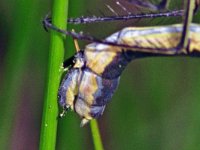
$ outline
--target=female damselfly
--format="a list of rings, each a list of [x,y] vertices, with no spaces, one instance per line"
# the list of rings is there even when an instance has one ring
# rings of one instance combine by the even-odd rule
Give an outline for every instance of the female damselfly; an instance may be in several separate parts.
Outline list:
[[[85,47],[84,50],[79,51],[64,63],[64,67],[68,67],[68,71],[60,86],[59,93],[59,102],[65,111],[70,108],[78,113],[82,119],[81,126],[85,125],[90,120],[94,118],[98,118],[103,112],[107,103],[109,102],[118,86],[121,74],[130,61],[140,58],[156,56],[185,56],[200,57],[200,25],[192,23],[192,17],[198,6],[199,1],[189,0],[187,2],[185,11],[179,11],[179,15],[184,15],[184,23],[172,25],[155,27],[127,27],[109,36],[104,41],[91,36],[68,31],[63,30],[58,28],[51,23],[51,19],[47,17],[44,21],[45,29],[49,28],[64,34],[69,35],[76,39],[88,40],[93,42]],[[151,8],[162,8],[167,4],[168,0],[164,0],[157,6]],[[140,3],[137,1],[132,0],[131,3],[136,3],[142,6],[150,6],[150,4]],[[69,20],[70,21],[75,23],[75,21]],[[170,13],[174,15],[174,12]]]

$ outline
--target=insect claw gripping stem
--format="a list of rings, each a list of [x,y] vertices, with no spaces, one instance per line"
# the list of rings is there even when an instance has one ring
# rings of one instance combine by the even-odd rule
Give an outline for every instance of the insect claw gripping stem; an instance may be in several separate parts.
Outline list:
[[[63,72],[67,72],[69,69],[70,68],[66,68],[62,67],[64,68],[63,71]]]
[[[72,32],[63,30],[55,26],[51,23],[51,19],[47,17],[45,17],[45,19],[43,21],[44,29],[45,27],[48,31],[49,28],[63,34],[68,35],[76,39],[90,41],[94,41],[94,39],[97,43],[99,41],[101,44],[101,40],[98,40],[94,38],[93,37],[88,35],[84,35],[80,33]]]
[[[69,107],[65,105],[63,108],[63,109],[62,113],[59,114],[59,118],[63,118],[68,110],[69,110]]]
[[[73,56],[69,58],[64,61],[65,62],[61,64],[60,69],[59,71],[63,73],[64,72],[68,71],[71,67],[72,63],[73,65],[74,56]]]
[[[64,68],[63,64],[61,64],[60,67],[59,72],[63,73],[67,71],[68,69],[69,68]]]
[[[51,22],[51,18],[49,16],[49,12],[45,17],[42,22],[44,30],[47,32],[49,31],[46,23],[47,21],[50,22]]]

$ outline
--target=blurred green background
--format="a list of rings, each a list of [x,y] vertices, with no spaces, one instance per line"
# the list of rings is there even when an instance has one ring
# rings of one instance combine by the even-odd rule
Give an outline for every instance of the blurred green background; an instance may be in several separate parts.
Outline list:
[[[200,70],[198,66],[200,62],[199,58],[163,58],[149,58],[133,61],[127,68],[123,74],[121,79],[121,83],[116,93],[112,99],[112,102],[108,104],[103,116],[98,120],[102,138],[105,149],[126,150],[132,149],[139,150],[200,150],[200,144],[199,140],[200,136]],[[20,0],[16,1],[12,0],[1,0],[0,5],[0,86],[0,149],[8,149],[21,150],[26,149],[33,150],[38,149],[44,94],[48,59],[49,41],[49,33],[45,32],[41,22],[45,15],[51,11],[52,2],[45,0],[41,1],[37,0]],[[59,120],[57,139],[57,149],[82,150],[93,149],[93,145],[89,125],[80,129],[80,118],[73,112],[69,112],[64,119]],[[181,22],[181,18],[163,18],[159,19],[152,19],[138,20],[130,22],[100,23],[88,25],[69,25],[69,28],[75,28],[76,31],[83,31],[102,38],[127,25],[143,26],[171,24],[177,22]],[[74,0],[70,2],[70,10],[69,15],[73,17],[79,17],[83,15],[112,15],[104,5],[102,0]],[[170,9],[180,9],[183,3],[179,0],[175,0],[170,5]],[[74,49],[71,38],[67,38],[66,49]],[[199,23],[199,13],[194,20]],[[85,43],[80,42],[81,48],[84,48]],[[159,1],[152,1],[151,2],[156,3]]]

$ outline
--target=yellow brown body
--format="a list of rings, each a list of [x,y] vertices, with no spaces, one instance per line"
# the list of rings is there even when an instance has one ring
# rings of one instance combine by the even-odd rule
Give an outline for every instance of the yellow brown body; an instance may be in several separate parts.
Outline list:
[[[139,58],[154,56],[200,56],[200,25],[192,24],[189,29],[190,30],[188,46],[186,48],[178,47],[180,40],[182,32],[182,25],[175,25],[159,27],[144,27],[146,28],[129,27],[115,33],[107,38],[105,40],[116,44],[112,45],[93,43],[86,46],[84,51],[79,52],[75,55],[74,64],[67,74],[63,80],[59,90],[59,102],[62,107],[66,108],[70,108],[74,110],[83,118],[82,125],[83,125],[91,119],[99,117],[103,112],[106,105],[109,101],[117,88],[119,82],[120,76],[122,72],[130,61]]]

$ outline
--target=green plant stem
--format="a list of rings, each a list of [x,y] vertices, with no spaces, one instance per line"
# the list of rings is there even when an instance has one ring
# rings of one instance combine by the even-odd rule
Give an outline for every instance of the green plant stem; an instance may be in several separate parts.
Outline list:
[[[64,42],[65,36],[55,32],[56,31],[51,31],[50,46],[49,57],[48,70],[48,74],[46,92],[44,105],[41,131],[40,142],[40,150],[54,150],[55,148],[56,143],[57,123],[58,110],[57,99],[57,94],[61,76],[62,74],[61,68],[64,57]],[[54,0],[53,6],[52,19],[52,23],[58,27],[64,29],[66,28],[66,22],[68,10],[68,0]]]
[[[90,122],[90,124],[92,135],[94,145],[95,149],[96,150],[104,150],[103,145],[102,143],[100,134],[97,121],[94,119]]]

